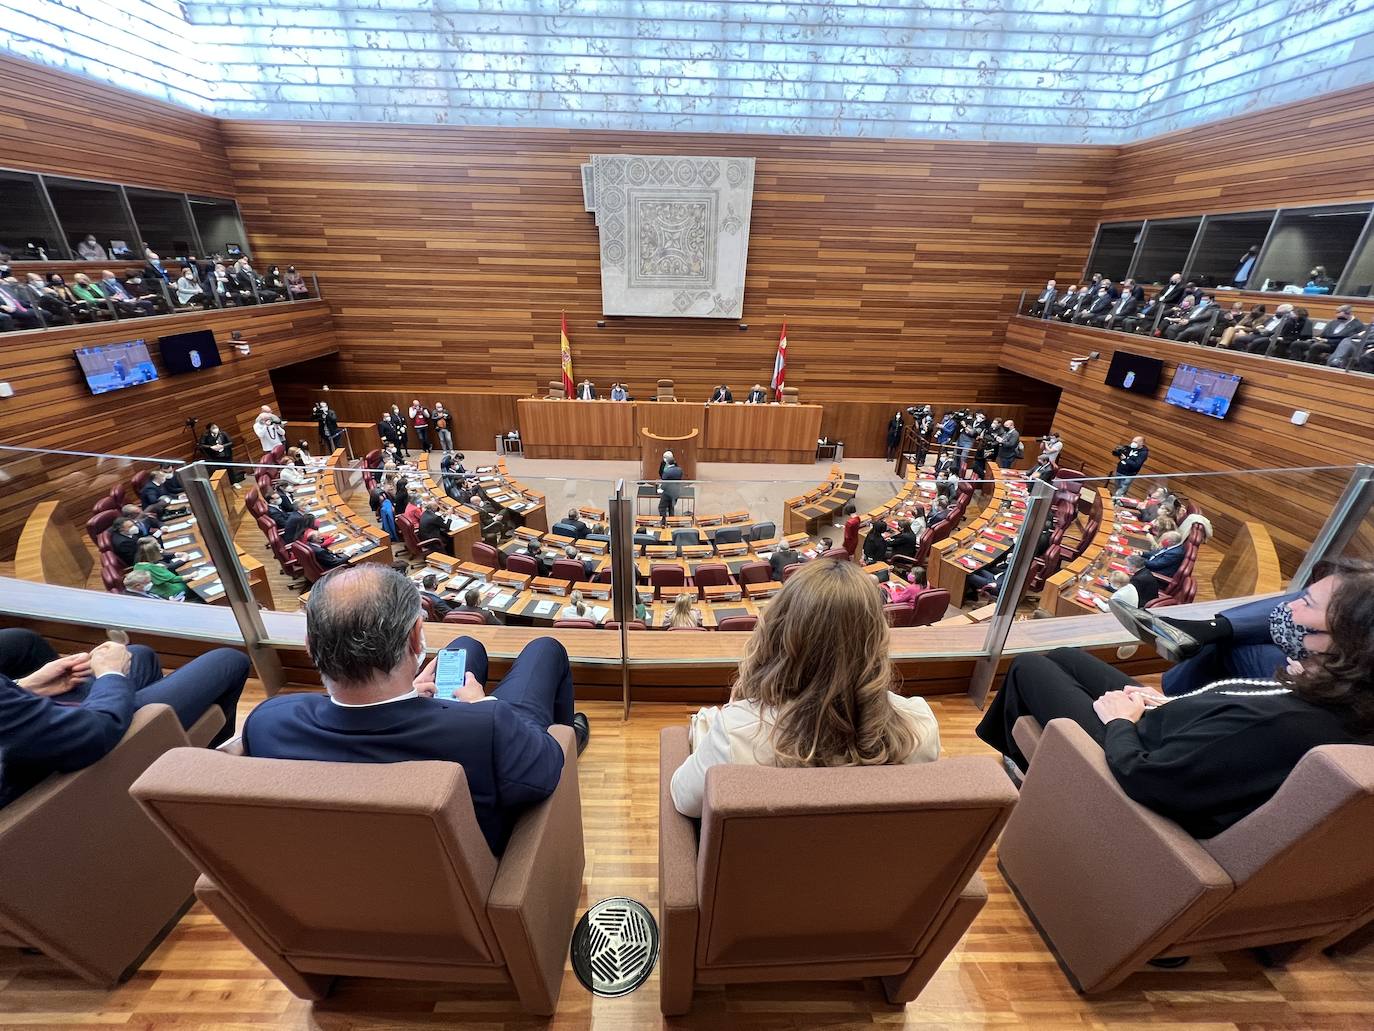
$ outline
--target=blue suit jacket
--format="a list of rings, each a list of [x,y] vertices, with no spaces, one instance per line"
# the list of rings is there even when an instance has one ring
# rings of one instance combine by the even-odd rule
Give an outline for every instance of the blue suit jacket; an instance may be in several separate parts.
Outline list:
[[[421,697],[367,707],[341,707],[322,694],[290,694],[269,699],[253,709],[244,726],[243,743],[247,754],[257,757],[346,762],[395,762],[444,759],[463,765],[478,824],[494,854],[500,856],[518,817],[530,806],[548,797],[558,785],[563,765],[563,749],[544,727],[537,726],[514,706],[494,697],[487,701],[470,703]]]
[[[1185,547],[1183,542],[1173,546],[1156,551],[1146,558],[1146,567],[1152,571],[1171,578],[1179,570],[1185,555]]]
[[[111,674],[95,679],[81,705],[62,704],[25,690],[8,677],[0,676],[0,808],[53,772],[71,772],[91,765],[113,750],[129,727],[135,708],[132,685],[123,675]]]

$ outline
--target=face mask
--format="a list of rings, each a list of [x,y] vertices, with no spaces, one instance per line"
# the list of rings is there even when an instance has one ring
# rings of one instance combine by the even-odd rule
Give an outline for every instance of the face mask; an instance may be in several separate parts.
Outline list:
[[[1296,622],[1289,604],[1285,603],[1277,606],[1271,613],[1269,620],[1271,638],[1276,646],[1280,648],[1289,659],[1299,661],[1307,657],[1309,653],[1303,642],[1307,635],[1319,632]]]

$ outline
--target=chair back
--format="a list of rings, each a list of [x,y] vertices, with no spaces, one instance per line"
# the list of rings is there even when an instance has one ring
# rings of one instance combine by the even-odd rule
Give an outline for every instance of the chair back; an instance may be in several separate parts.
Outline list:
[[[728,568],[725,564],[699,564],[693,574],[693,582],[697,587],[716,586],[727,586],[731,584],[731,580]]]
[[[743,536],[743,528],[737,527],[723,527],[715,532],[713,539],[716,545],[725,544],[741,543]]]
[[[883,606],[884,615],[890,627],[912,627],[915,615],[914,602],[902,602],[900,603],[888,603]]]
[[[682,528],[673,530],[672,535],[672,545],[680,548],[684,546],[696,546],[701,544],[701,538],[699,530],[695,528]]]
[[[754,524],[750,531],[750,540],[765,540],[773,538],[777,534],[776,523],[769,521]]]
[[[656,589],[666,586],[681,586],[685,584],[685,574],[681,566],[664,564],[652,564],[650,570],[650,584]]]
[[[564,383],[560,380],[551,380],[548,384],[548,392],[547,396],[551,399],[567,399],[567,392]]]
[[[738,582],[742,585],[751,584],[765,583],[771,580],[772,576],[771,566],[765,562],[750,562],[742,565],[737,575]]]
[[[486,619],[483,613],[467,611],[450,611],[443,619],[443,623],[471,625],[482,625],[486,623]]]
[[[585,579],[586,571],[581,561],[567,558],[561,558],[554,561],[549,574],[551,578],[565,580],[572,583],[579,582]]]
[[[299,565],[302,574],[309,583],[313,584],[319,580],[326,572],[316,559],[307,542],[298,540],[288,545],[289,554],[294,558]]]
[[[433,602],[430,598],[422,594],[420,599],[425,621],[436,621],[436,613]]]
[[[569,523],[560,521],[553,524],[550,532],[561,536],[575,538],[578,536],[578,528]]]
[[[1374,894],[1374,855],[1368,844],[1374,837],[1374,747],[1357,745],[1324,745],[1307,752],[1268,802],[1221,834],[1200,844],[1231,878],[1237,888],[1222,905],[1190,938],[1203,940],[1251,934],[1257,929],[1334,927],[1368,914]],[[1291,939],[1313,936],[1309,929]]]
[[[674,381],[671,379],[658,379],[656,387],[656,400],[675,400],[674,391]]]
[[[100,564],[100,571],[103,585],[109,593],[124,594],[123,578],[125,571],[124,566],[112,552],[101,553]]]
[[[539,572],[538,562],[531,556],[527,554],[514,554],[507,557],[506,562],[506,567],[508,571],[519,574],[537,576]]]
[[[86,531],[93,541],[98,543],[100,536],[111,528],[119,514],[118,509],[109,509],[96,514],[86,521]]]
[[[758,617],[750,615],[725,617],[716,624],[719,631],[739,631],[746,632],[754,630],[758,621]]]
[[[136,495],[140,493],[151,477],[153,471],[144,469],[137,472],[132,476],[131,481],[132,492]]]
[[[104,496],[95,503],[92,509],[92,515],[94,516],[106,511],[117,511],[121,507],[117,501],[113,498],[108,496]]]
[[[631,620],[626,623],[627,630],[647,630],[646,624],[640,620]],[[604,625],[607,630],[619,630],[621,624],[617,621],[607,621]]]
[[[785,386],[781,389],[779,399],[781,404],[799,404],[799,388]]]
[[[422,558],[426,553],[426,549],[420,544],[417,527],[411,518],[402,513],[395,515],[395,522],[402,535],[402,539],[411,555],[417,558]]]
[[[447,762],[339,763],[255,758],[184,747],[164,754],[130,789],[136,801],[263,937],[301,970],[338,969],[354,962],[376,977],[396,967],[498,967],[504,964],[485,908],[497,865],[478,826],[462,766]]]
[[[471,558],[474,563],[496,569],[502,568],[501,555],[498,549],[491,545],[481,541],[474,541],[471,547]]]
[[[943,618],[950,604],[950,592],[946,589],[925,589],[915,598],[913,626],[924,626],[933,624]]]
[[[598,624],[594,621],[589,619],[573,618],[554,620],[553,627],[556,629],[598,629]]]
[[[792,576],[802,568],[803,563],[793,563],[784,567],[781,574],[781,582],[786,582]]]
[[[993,758],[962,757],[915,765],[785,769],[743,764],[721,764],[707,770],[697,867],[700,907],[696,962],[698,970],[716,967],[831,969],[861,962],[873,974],[904,972],[925,948],[996,838],[1017,795]],[[768,890],[759,890],[759,870],[768,870]],[[837,890],[838,871],[843,871],[844,890]]]

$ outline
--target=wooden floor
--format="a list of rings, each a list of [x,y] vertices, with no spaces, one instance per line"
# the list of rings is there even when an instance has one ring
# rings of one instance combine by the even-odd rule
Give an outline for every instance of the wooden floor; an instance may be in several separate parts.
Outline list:
[[[1264,970],[1248,953],[1202,957],[1181,970],[1142,972],[1109,994],[1088,1001],[1073,992],[988,858],[983,869],[992,896],[987,906],[919,999],[904,1009],[886,1004],[876,982],[814,983],[703,989],[690,1016],[663,1022],[658,1012],[657,976],[627,999],[594,999],[567,972],[558,1013],[550,1022],[531,1019],[504,993],[423,984],[346,981],[327,1002],[315,1006],[294,998],[197,904],[129,982],[112,992],[91,989],[44,958],[0,949],[0,1028],[121,1027],[143,1029],[387,1029],[445,1027],[481,1029],[550,1028],[638,1029],[651,1027],[773,1029],[826,1027],[1001,1028],[1191,1027],[1209,1029],[1374,1029],[1374,949],[1353,957],[1319,958],[1289,969]],[[583,905],[611,895],[629,895],[656,909],[657,741],[659,728],[687,720],[689,706],[644,704],[623,724],[616,704],[586,703],[594,734],[579,769],[587,849]],[[963,698],[933,699],[946,754],[988,754],[972,733],[977,714]],[[245,697],[244,712],[262,697]]]

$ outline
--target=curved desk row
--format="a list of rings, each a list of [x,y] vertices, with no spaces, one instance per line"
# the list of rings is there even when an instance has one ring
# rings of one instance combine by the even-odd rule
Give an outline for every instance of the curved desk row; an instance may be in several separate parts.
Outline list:
[[[845,505],[854,500],[857,493],[859,478],[857,473],[844,474],[838,465],[832,465],[826,481],[802,495],[787,499],[785,503],[783,527],[785,533],[804,532],[810,534],[818,533],[823,523],[831,523],[842,511]]]

